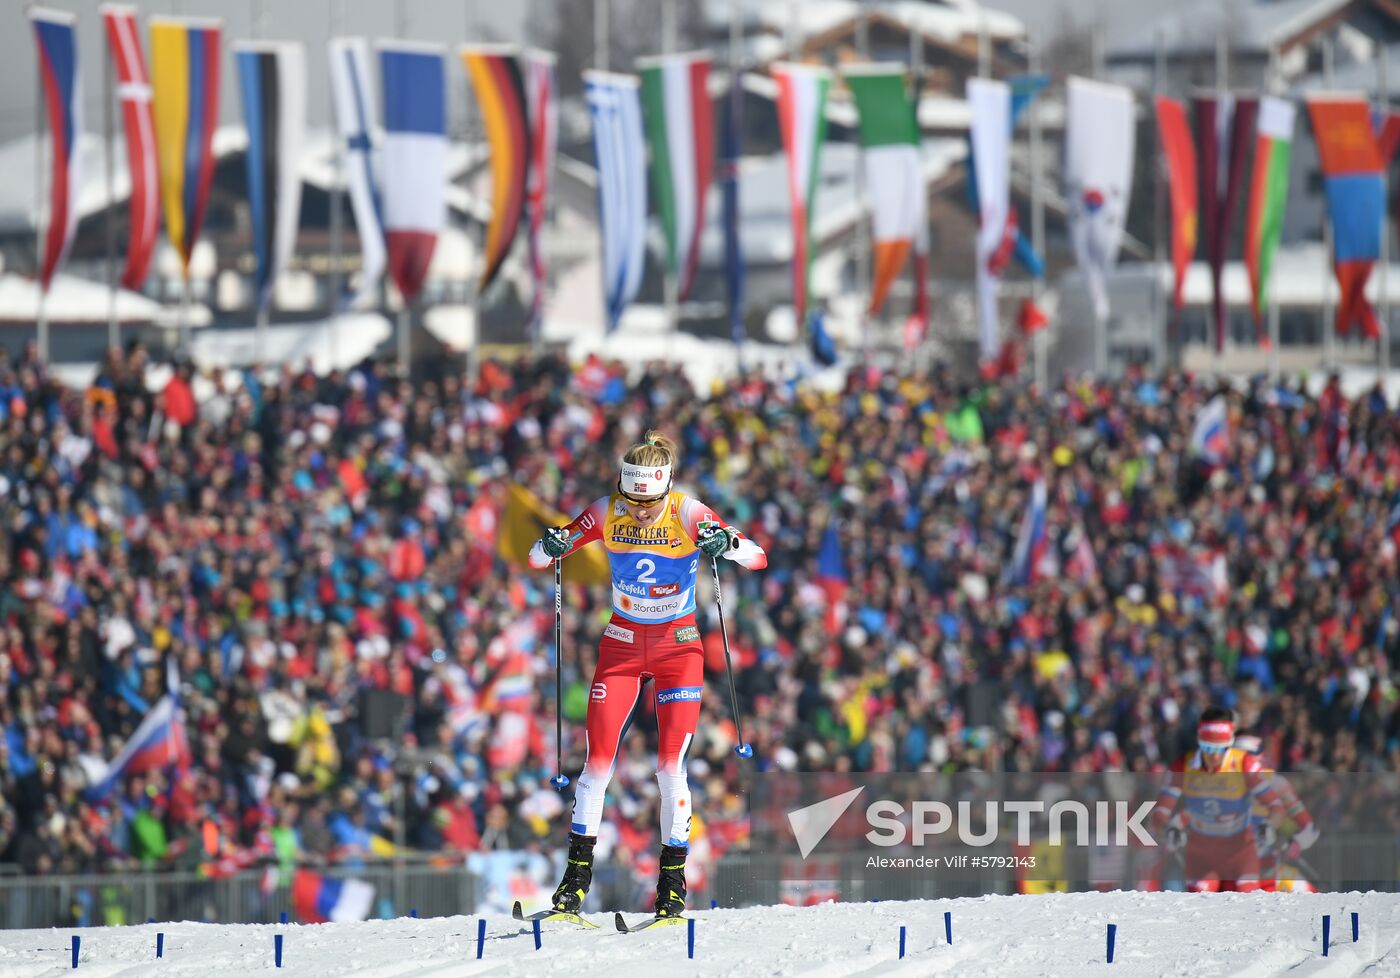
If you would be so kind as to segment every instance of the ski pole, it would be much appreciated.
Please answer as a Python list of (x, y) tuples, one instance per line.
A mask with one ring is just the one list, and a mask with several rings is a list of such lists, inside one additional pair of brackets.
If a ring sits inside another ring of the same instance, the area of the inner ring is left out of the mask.
[(716, 605), (720, 622), (731, 703), (739, 744), (735, 749), (737, 755), (744, 758), (750, 758), (754, 755), (752, 746), (744, 740), (733, 678), (731, 657), (722, 603), (722, 593), (718, 568), (718, 557), (712, 557), (712, 566)]
[(554, 560), (555, 581), (554, 631), (556, 658), (556, 774), (549, 782), (558, 791), (562, 793), (571, 781), (562, 771), (562, 556)]

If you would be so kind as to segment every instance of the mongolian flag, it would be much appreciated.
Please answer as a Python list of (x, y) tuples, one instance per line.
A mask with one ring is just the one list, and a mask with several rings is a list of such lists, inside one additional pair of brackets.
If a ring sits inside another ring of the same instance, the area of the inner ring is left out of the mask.
[[(1290, 155), (1296, 111), (1292, 101), (1265, 95), (1260, 102), (1252, 177), (1245, 230), (1245, 260), (1252, 292), (1256, 325), (1262, 322), (1274, 253), (1279, 242), (1287, 203)], [(1261, 334), (1264, 344), (1268, 343), (1267, 334)]]
[(463, 47), (460, 53), (471, 79), (484, 122), (489, 147), (492, 179), (492, 208), (485, 241), (485, 259), (479, 289), (484, 292), (495, 279), (513, 243), (526, 208), (531, 149), (524, 73), (518, 52), (512, 47)]
[(713, 114), (708, 88), (710, 56), (702, 54), (683, 54), (639, 60), (643, 112), (650, 157), (653, 197), (666, 241), (668, 268), (676, 287), (676, 297), (683, 300), (689, 294), (698, 266), (707, 192), (712, 178), (715, 158)]
[(384, 117), (384, 220), (390, 273), (406, 304), (415, 301), (426, 280), (437, 238), (446, 218), (447, 149), (445, 52), (440, 46), (405, 42), (382, 42), (379, 47)]
[(190, 258), (202, 227), (214, 166), (212, 138), (218, 119), (221, 48), (221, 21), (200, 20), (156, 18), (150, 22), (154, 119), (166, 234), (180, 256), (183, 276), (188, 277)]
[(66, 255), (77, 225), (77, 194), (80, 176), (77, 143), (81, 131), (80, 108), (81, 98), (76, 41), (76, 17), (69, 13), (29, 7), (28, 13), (34, 28), (52, 150), (48, 219), (39, 272), (41, 288), (47, 291), (55, 271)]
[(276, 42), (245, 42), (234, 47), (248, 136), (246, 162), (255, 264), (255, 301), (260, 311), (269, 308), (276, 279), (285, 268), (293, 250), (300, 217), (301, 181), (299, 170), (301, 137), (306, 125), (306, 74), (303, 47), (298, 43)]
[(804, 325), (809, 302), (810, 270), (813, 255), (811, 227), (820, 175), (820, 155), (826, 132), (826, 101), (830, 83), (830, 73), (824, 68), (805, 65), (780, 63), (771, 68), (778, 86), (777, 105), (780, 130), (787, 164), (793, 243), (793, 299), (799, 331)]
[(112, 60), (116, 70), (117, 92), (121, 104), (131, 185), (129, 200), (129, 234), (126, 249), (126, 264), (121, 279), (123, 288), (137, 290), (145, 283), (158, 235), (160, 215), (160, 191), (151, 86), (139, 35), (135, 8), (104, 4), (101, 10)]
[(1318, 97), (1307, 101), (1316, 138), (1332, 227), (1335, 269), (1342, 293), (1334, 322), (1337, 333), (1346, 334), (1354, 323), (1360, 323), (1368, 339), (1380, 337), (1379, 322), (1363, 291), (1379, 252), (1384, 208), (1381, 157), (1372, 129), (1369, 105), (1362, 99)]
[(1171, 205), (1171, 253), (1174, 270), (1173, 297), (1174, 308), (1180, 309), (1182, 304), (1182, 290), (1187, 270), (1196, 250), (1198, 230), (1197, 177), (1196, 156), (1184, 105), (1177, 100), (1160, 96), (1156, 100), (1157, 119), (1163, 155), (1166, 161)]

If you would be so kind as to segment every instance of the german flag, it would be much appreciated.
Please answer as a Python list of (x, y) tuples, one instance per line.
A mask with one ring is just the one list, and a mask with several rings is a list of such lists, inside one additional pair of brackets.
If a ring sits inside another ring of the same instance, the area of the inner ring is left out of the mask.
[(525, 208), (529, 162), (531, 154), (524, 75), (518, 50), (513, 47), (461, 47), (460, 53), (470, 77), (483, 118), (490, 149), (492, 181), (492, 212), (486, 238), (486, 259), (480, 286), (483, 291), (493, 282), (514, 241)]

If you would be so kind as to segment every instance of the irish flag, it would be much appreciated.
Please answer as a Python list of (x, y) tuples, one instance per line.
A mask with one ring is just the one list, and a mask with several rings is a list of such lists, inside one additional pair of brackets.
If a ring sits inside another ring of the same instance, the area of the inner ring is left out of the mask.
[(711, 60), (708, 54), (679, 54), (639, 60), (645, 129), (648, 144), (654, 199), (667, 244), (668, 268), (680, 299), (686, 298), (697, 270), (706, 199), (714, 168), (713, 114), (707, 85)]
[(1264, 95), (1260, 100), (1257, 133), (1244, 243), (1245, 260), (1252, 291), (1256, 324), (1262, 320), (1273, 257), (1279, 241), (1287, 202), (1291, 141), (1294, 129), (1296, 108), (1289, 100)]
[(793, 290), (796, 319), (800, 329), (805, 322), (812, 256), (811, 222), (819, 179), (820, 154), (826, 131), (826, 101), (830, 83), (830, 73), (824, 68), (798, 64), (781, 63), (773, 65), (772, 72), (778, 86), (777, 107), (782, 141), (787, 162), (794, 249), (793, 258)]
[(875, 253), (875, 263), (869, 312), (874, 315), (883, 305), (890, 285), (902, 269), (923, 223), (926, 209), (919, 155), (919, 137), (915, 114), (906, 91), (905, 68), (901, 65), (866, 64), (843, 68), (843, 76), (855, 97), (859, 118), (859, 133), (864, 155), (866, 191), (870, 204)]

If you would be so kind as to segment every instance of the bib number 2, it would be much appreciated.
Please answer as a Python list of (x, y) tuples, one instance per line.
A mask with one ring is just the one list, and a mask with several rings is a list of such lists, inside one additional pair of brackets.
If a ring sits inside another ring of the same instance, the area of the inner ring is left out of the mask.
[(657, 582), (654, 576), (656, 565), (653, 560), (646, 558), (638, 559), (637, 566), (637, 580), (641, 583), (653, 584)]

